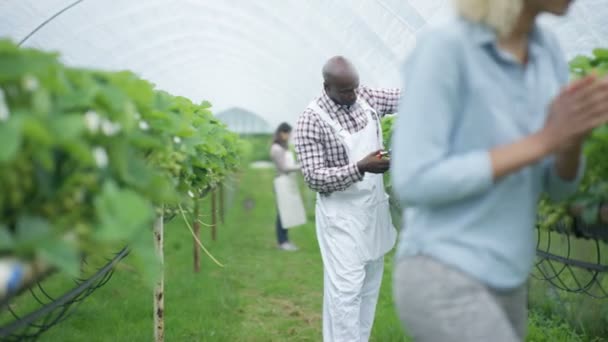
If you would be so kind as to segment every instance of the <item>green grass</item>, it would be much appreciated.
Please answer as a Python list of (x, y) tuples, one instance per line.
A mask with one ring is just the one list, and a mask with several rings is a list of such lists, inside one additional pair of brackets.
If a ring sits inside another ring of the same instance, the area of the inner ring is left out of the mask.
[(273, 138), (273, 134), (257, 134), (253, 135), (242, 135), (241, 138), (243, 140), (249, 145), (249, 152), (246, 159), (250, 161), (271, 161), (270, 154), (270, 149), (272, 144)]
[[(218, 241), (212, 242), (207, 228), (203, 228), (202, 239), (212, 252), (226, 267), (219, 268), (203, 255), (201, 273), (193, 273), (192, 239), (184, 224), (177, 219), (166, 227), (165, 242), (166, 282), (165, 305), (166, 341), (321, 341), (322, 266), (312, 221), (306, 226), (290, 231), (291, 239), (302, 248), (294, 254), (276, 250), (274, 231), (275, 210), (271, 182), (274, 172), (267, 170), (257, 170), (244, 173), (235, 196), (228, 196), (230, 207), (225, 224), (218, 227)], [(153, 341), (152, 296), (151, 289), (143, 286), (140, 277), (131, 269), (127, 258), (121, 269), (107, 285), (96, 292), (80, 306), (73, 316), (44, 335), (41, 341), (126, 341)], [(391, 293), (392, 256), (389, 255), (371, 341), (407, 341), (395, 313)], [(591, 341), (574, 332), (569, 326), (557, 320), (533, 314), (530, 320), (530, 341)], [(50, 287), (58, 291), (67, 287), (64, 280), (56, 278), (49, 281)], [(243, 204), (249, 199), (256, 203), (250, 211)], [(19, 307), (26, 307), (26, 303), (18, 303)]]

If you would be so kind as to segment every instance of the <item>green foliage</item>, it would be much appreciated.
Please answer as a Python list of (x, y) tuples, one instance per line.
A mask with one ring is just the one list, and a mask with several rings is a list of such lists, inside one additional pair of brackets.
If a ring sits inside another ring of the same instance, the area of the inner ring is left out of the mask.
[(583, 77), (590, 74), (595, 74), (600, 77), (608, 75), (608, 49), (597, 48), (593, 52), (593, 56), (586, 56), (580, 55), (576, 57), (569, 63), (572, 75), (576, 78)]
[(381, 125), (382, 129), (383, 141), (386, 150), (390, 149), (392, 140), (392, 135), (394, 122), (396, 118), (394, 115), (387, 115), (382, 118)]
[(243, 136), (242, 139), (247, 146), (248, 152), (245, 159), (251, 162), (258, 161), (270, 161), (270, 150), (273, 138), (271, 134), (258, 134), (256, 135), (251, 135)]
[[(114, 250), (122, 244), (140, 240), (139, 235), (149, 233), (155, 214), (154, 209), (162, 206), (186, 206), (238, 167), (241, 151), (238, 136), (228, 131), (211, 113), (209, 103), (193, 104), (190, 100), (156, 90), (152, 84), (129, 72), (107, 72), (70, 68), (61, 64), (56, 55), (32, 49), (22, 49), (8, 41), (0, 41), (0, 189), (0, 237), (0, 254), (13, 254), (25, 259), (41, 257), (63, 270), (72, 273), (77, 272), (80, 254), (90, 252), (101, 253), (106, 248)], [(135, 251), (148, 256), (153, 247), (151, 238), (145, 249), (140, 243)]]
[[(390, 209), (393, 222), (397, 228), (402, 226), (402, 208), (400, 204), (396, 198), (393, 194), (393, 189), (391, 180), (389, 172), (384, 175), (384, 183), (387, 193), (392, 194), (389, 198)], [(383, 139), (385, 150), (390, 150), (392, 143), (392, 136), (394, 124), (396, 119), (396, 115), (387, 115), (382, 118), (381, 123)]]
[[(539, 207), (539, 215), (541, 219), (539, 223), (540, 228), (550, 229), (561, 220), (565, 227), (571, 227), (573, 220), (570, 209), (573, 205), (581, 209), (581, 219), (587, 224), (596, 224), (599, 220), (599, 210), (601, 205), (608, 202), (608, 153), (608, 124), (594, 130), (585, 143), (584, 150), (586, 161), (586, 171), (578, 191), (572, 198), (562, 203), (553, 203), (545, 198), (541, 200)], [(592, 56), (577, 56), (570, 63), (570, 67), (573, 78), (580, 78), (591, 74), (595, 74), (601, 77), (608, 75), (608, 49), (595, 49)]]

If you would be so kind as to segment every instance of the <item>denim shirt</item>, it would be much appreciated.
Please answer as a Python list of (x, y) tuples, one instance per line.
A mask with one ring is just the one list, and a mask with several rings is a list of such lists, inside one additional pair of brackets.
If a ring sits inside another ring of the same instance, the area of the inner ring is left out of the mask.
[(404, 72), (404, 92), (393, 140), (392, 180), (394, 189), (404, 208), (405, 225), (398, 247), (398, 256), (424, 254), (459, 269), (494, 289), (512, 289), (522, 285), (528, 277), (534, 262), (536, 205), (541, 193), (546, 192), (555, 199), (563, 199), (576, 190), (583, 166), (578, 172), (577, 180), (570, 182), (562, 180), (555, 172), (553, 158), (548, 158), (494, 182), (489, 151), (494, 147), (512, 143), (542, 129), (547, 116), (549, 104), (568, 80), (568, 68), (556, 38), (538, 25), (530, 35), (527, 64), (522, 64), (497, 46), (495, 33), (484, 26), (456, 18), (448, 23), (430, 29), (419, 37), (418, 45), (408, 60)]

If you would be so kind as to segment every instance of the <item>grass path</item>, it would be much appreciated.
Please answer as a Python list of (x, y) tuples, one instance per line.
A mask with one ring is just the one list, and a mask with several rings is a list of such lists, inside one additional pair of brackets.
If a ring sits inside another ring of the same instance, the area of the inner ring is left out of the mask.
[[(166, 289), (165, 297), (166, 341), (227, 341), (231, 342), (302, 341), (321, 341), (322, 268), (313, 223), (290, 232), (292, 240), (302, 248), (294, 254), (277, 250), (274, 238), (274, 202), (271, 186), (273, 172), (266, 170), (250, 170), (244, 174), (224, 224), (218, 228), (218, 241), (211, 242), (209, 231), (203, 227), (202, 240), (216, 257), (226, 265), (221, 269), (203, 256), (201, 273), (192, 273), (192, 238), (183, 223), (176, 219), (167, 226), (165, 235)], [(46, 334), (40, 341), (112, 341), (125, 342), (152, 341), (152, 295), (150, 289), (143, 286), (137, 274), (123, 266), (110, 282), (81, 305), (72, 317)], [(392, 257), (387, 257), (386, 271), (372, 336), (372, 341), (406, 341), (394, 312), (391, 293)], [(537, 317), (532, 317), (530, 341), (586, 341), (577, 336), (565, 325)], [(250, 210), (242, 204), (251, 200), (254, 204)], [(58, 289), (62, 280), (55, 280)]]

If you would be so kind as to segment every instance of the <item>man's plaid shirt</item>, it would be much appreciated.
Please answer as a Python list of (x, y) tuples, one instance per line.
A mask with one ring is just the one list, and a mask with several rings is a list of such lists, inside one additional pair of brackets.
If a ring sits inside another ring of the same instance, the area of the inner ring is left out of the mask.
[[(363, 176), (359, 171), (356, 164), (359, 160), (349, 160), (345, 148), (331, 127), (308, 107), (299, 118), (295, 134), (295, 146), (305, 179), (310, 188), (317, 192), (326, 195), (333, 192), (345, 190), (354, 183), (362, 180)], [(352, 133), (362, 130), (367, 124), (368, 119), (363, 109), (357, 104), (349, 107), (336, 104), (324, 91), (322, 95), (316, 100), (319, 107), (327, 112), (332, 119), (339, 123), (341, 127)], [(370, 106), (376, 110), (379, 116), (396, 113), (401, 93), (399, 89), (368, 88), (361, 86), (357, 91), (358, 98), (366, 101)]]

